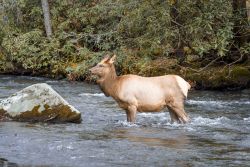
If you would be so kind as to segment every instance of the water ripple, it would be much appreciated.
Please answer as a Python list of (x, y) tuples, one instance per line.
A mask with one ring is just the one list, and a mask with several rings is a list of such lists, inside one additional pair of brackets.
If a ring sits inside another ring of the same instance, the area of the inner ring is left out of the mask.
[(85, 96), (93, 96), (98, 97), (102, 97), (106, 96), (102, 93), (82, 93), (77, 96), (82, 96), (80, 97)]
[(196, 105), (215, 105), (219, 106), (230, 105), (246, 105), (250, 104), (250, 101), (235, 101), (237, 100), (229, 101), (217, 101), (201, 100), (187, 100), (186, 102), (187, 104)]

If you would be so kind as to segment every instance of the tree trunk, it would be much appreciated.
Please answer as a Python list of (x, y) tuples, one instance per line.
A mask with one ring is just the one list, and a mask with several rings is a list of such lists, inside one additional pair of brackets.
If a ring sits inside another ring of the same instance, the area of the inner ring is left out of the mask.
[(177, 0), (171, 0), (169, 1), (171, 6), (170, 12), (171, 20), (171, 24), (172, 26), (177, 28), (179, 30), (179, 34), (178, 35), (179, 39), (177, 45), (175, 46), (175, 50), (174, 52), (178, 59), (181, 64), (184, 61), (185, 57), (183, 47), (183, 43), (181, 29), (181, 22), (178, 10), (179, 1)]
[(16, 21), (17, 25), (22, 25), (23, 23), (23, 15), (21, 10), (19, 6), (17, 4), (16, 11)]
[(248, 18), (248, 22), (250, 22), (250, 0), (247, 0), (246, 3), (247, 12)]
[(239, 47), (241, 46), (249, 40), (249, 38), (247, 34), (248, 30), (248, 18), (246, 4), (247, 6), (247, 0), (233, 0), (232, 4), (233, 8), (233, 14), (234, 14), (236, 19), (233, 31), (234, 33), (235, 39), (235, 44)]
[(44, 17), (44, 23), (47, 37), (50, 38), (52, 34), (52, 30), (50, 16), (48, 0), (41, 0), (42, 4), (42, 6)]

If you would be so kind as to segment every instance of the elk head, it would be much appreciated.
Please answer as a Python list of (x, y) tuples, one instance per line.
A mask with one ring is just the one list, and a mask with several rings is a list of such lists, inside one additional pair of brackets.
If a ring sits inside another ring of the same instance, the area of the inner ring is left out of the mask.
[(114, 63), (116, 56), (117, 55), (114, 55), (110, 58), (107, 54), (98, 64), (90, 69), (91, 74), (96, 75), (101, 78), (105, 78), (105, 76), (107, 76), (115, 72), (113, 63)]

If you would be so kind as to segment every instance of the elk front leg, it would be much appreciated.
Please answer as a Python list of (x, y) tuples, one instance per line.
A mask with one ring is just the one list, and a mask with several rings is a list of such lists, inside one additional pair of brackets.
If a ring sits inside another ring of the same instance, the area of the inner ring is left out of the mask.
[(126, 112), (127, 116), (127, 121), (130, 122), (135, 123), (136, 119), (137, 107), (132, 105), (133, 106), (129, 106)]

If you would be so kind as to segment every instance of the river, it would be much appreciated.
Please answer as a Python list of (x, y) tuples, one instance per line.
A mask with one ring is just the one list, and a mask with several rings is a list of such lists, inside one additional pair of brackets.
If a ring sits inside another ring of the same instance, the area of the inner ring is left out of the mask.
[(56, 124), (34, 123), (0, 122), (0, 166), (7, 167), (83, 167), (136, 166), (140, 167), (151, 166), (176, 166), (181, 167), (198, 166), (250, 166), (250, 90), (246, 90), (230, 92), (206, 91), (190, 91), (188, 99), (185, 105), (186, 110), (191, 118), (191, 122), (185, 125), (174, 124), (170, 124), (170, 118), (168, 112), (150, 113), (139, 113), (137, 116), (137, 124), (127, 124), (125, 112), (119, 108), (113, 99), (104, 96), (99, 89), (98, 86), (80, 82), (70, 82), (62, 80), (59, 81), (46, 78), (18, 76), (0, 76), (0, 99), (5, 98), (18, 91), (32, 84), (44, 82), (50, 85), (70, 103), (78, 109), (82, 114), (83, 123), (79, 124)]

